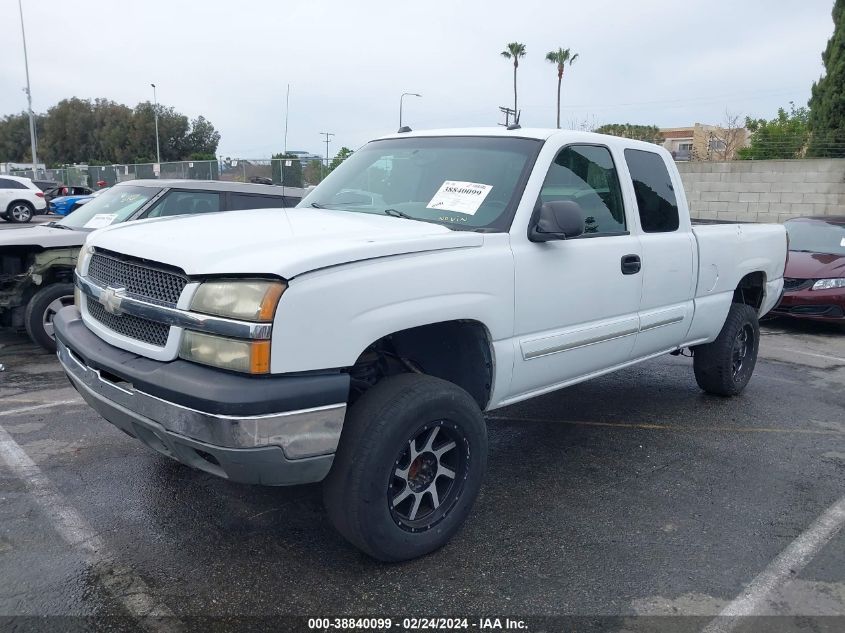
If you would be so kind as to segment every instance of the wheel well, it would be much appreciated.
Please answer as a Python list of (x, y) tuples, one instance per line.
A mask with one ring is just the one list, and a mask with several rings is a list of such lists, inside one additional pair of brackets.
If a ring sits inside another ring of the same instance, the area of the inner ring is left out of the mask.
[(759, 271), (745, 275), (739, 283), (734, 292), (732, 303), (739, 303), (748, 305), (753, 307), (758, 311), (762, 306), (765, 290), (766, 278), (764, 273)]
[(34, 206), (30, 201), (23, 199), (19, 199), (17, 200), (13, 200), (7, 205), (6, 209), (7, 213), (12, 207), (14, 205), (18, 203), (23, 203), (30, 207), (30, 208), (34, 210)]
[(365, 391), (384, 377), (400, 373), (414, 372), (434, 376), (451, 382), (466, 390), (475, 400), (483, 410), (489, 402), (493, 379), (493, 357), (489, 334), (486, 327), (478, 321), (462, 320), (430, 324), (396, 332), (379, 339), (365, 349), (352, 367), (348, 369), (351, 379), (350, 403), (355, 401)]

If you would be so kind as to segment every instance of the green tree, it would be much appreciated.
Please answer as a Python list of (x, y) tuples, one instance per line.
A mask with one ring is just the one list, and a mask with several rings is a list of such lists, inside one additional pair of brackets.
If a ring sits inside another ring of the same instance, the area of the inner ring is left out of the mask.
[[(35, 117), (39, 144), (39, 157), (43, 157), (48, 164), (55, 165), (86, 162), (90, 164), (106, 164), (136, 162), (151, 162), (155, 160), (155, 128), (152, 103), (141, 103), (134, 109), (107, 99), (86, 100), (70, 97), (59, 102), (42, 115)], [(174, 110), (160, 105), (158, 110), (162, 160), (182, 160), (200, 154), (214, 159), (220, 135), (202, 115), (190, 122), (188, 118)], [(24, 114), (0, 118), (0, 159), (15, 161), (27, 160), (30, 154), (29, 145), (28, 118)]]
[(94, 137), (95, 121), (91, 102), (75, 97), (59, 101), (56, 105), (48, 109), (45, 122), (44, 136), (42, 144), (45, 156), (50, 163), (57, 164), (78, 163), (95, 160), (104, 160), (97, 148)]
[(822, 55), (822, 60), (825, 67), (825, 75), (813, 84), (809, 107), (809, 126), (811, 134), (808, 154), (813, 156), (830, 157), (845, 157), (845, 0), (836, 0), (832, 12), (834, 31)]
[(741, 159), (788, 159), (799, 158), (805, 154), (809, 135), (809, 127), (810, 111), (804, 107), (796, 108), (794, 103), (790, 103), (790, 112), (780, 107), (775, 118), (771, 120), (746, 118), (745, 126), (751, 133), (750, 146), (738, 149), (737, 157)]
[(658, 127), (654, 125), (646, 125), (625, 123), (623, 124), (605, 124), (593, 130), (598, 133), (605, 134), (649, 142), (657, 144), (661, 144), (663, 140)]
[(303, 178), (305, 183), (309, 185), (315, 185), (321, 182), (323, 175), (323, 163), (318, 159), (313, 159), (305, 167), (303, 171)]
[[(29, 118), (27, 113), (23, 112), (19, 114), (9, 115), (0, 118), (0, 162), (31, 162), (31, 146), (29, 128)], [(36, 132), (38, 139), (38, 156), (40, 161), (44, 160), (42, 139), (44, 127), (44, 115), (36, 115)]]
[(299, 158), (292, 154), (278, 153), (271, 156), (274, 161), (272, 165), (273, 180), (287, 186), (296, 187), (303, 187), (303, 170)]
[(191, 129), (186, 139), (186, 146), (183, 151), (191, 153), (197, 153), (215, 156), (220, 139), (220, 134), (209, 121), (201, 115), (191, 121)]
[(344, 146), (338, 152), (336, 156), (332, 160), (330, 164), (328, 169), (328, 173), (330, 173), (337, 167), (346, 159), (353, 154), (352, 150)]
[(525, 56), (526, 52), (526, 48), (524, 44), (516, 42), (507, 43), (505, 50), (500, 54), (507, 59), (512, 59), (513, 63), (513, 79), (514, 101), (514, 112), (515, 122), (518, 122), (519, 116), (517, 94), (517, 72), (519, 64), (519, 60)]
[(557, 89), (557, 111), (556, 124), (558, 129), (560, 129), (561, 87), (565, 67), (568, 63), (570, 67), (580, 55), (576, 53), (572, 54), (569, 48), (559, 48), (555, 51), (551, 51), (547, 53), (546, 60), (556, 65), (558, 78)]

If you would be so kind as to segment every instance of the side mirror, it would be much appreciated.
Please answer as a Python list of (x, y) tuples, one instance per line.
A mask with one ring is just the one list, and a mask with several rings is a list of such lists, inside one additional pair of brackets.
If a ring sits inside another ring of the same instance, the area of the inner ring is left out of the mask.
[(584, 218), (583, 211), (579, 204), (573, 201), (550, 201), (542, 204), (535, 213), (529, 228), (528, 237), (531, 242), (544, 242), (552, 240), (559, 240), (577, 237), (584, 233)]

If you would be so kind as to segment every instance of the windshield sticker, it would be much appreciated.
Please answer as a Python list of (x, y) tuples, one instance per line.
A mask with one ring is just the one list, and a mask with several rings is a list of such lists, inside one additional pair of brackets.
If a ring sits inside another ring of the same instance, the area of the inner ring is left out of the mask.
[(117, 218), (117, 214), (96, 214), (83, 225), (83, 228), (87, 228), (96, 229), (108, 226)]
[(446, 180), (425, 208), (442, 210), (474, 215), (492, 189), (491, 185), (459, 181)]
[(840, 242), (840, 246), (845, 247), (845, 238), (842, 238)]

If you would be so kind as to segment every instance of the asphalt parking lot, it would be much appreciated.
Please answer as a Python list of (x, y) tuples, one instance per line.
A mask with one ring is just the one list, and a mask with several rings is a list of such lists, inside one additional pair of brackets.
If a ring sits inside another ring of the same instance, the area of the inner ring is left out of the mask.
[(46, 214), (42, 215), (35, 215), (29, 223), (21, 224), (13, 223), (6, 221), (0, 220), (0, 230), (19, 228), (38, 224), (42, 224), (47, 222), (60, 220), (61, 216), (50, 214)]
[[(269, 617), (276, 630), (285, 630), (283, 616), (589, 616), (570, 629), (646, 630), (658, 620), (637, 616), (678, 616), (670, 630), (698, 630), (721, 622), (711, 618), (750, 592), (757, 615), (782, 616), (764, 630), (845, 630), (845, 531), (829, 528), (827, 541), (817, 531), (845, 494), (845, 330), (823, 325), (768, 321), (755, 374), (744, 395), (731, 400), (708, 396), (697, 390), (689, 359), (669, 356), (491, 414), (489, 471), (475, 510), (463, 530), (442, 550), (417, 561), (394, 565), (377, 564), (348, 545), (327, 523), (318, 485), (280, 489), (239, 486), (167, 460), (110, 426), (84, 405), (63, 376), (56, 360), (13, 332), (0, 333), (0, 483), (0, 616), (110, 616), (115, 629), (135, 627), (126, 605), (135, 603), (134, 613), (174, 614), (179, 625), (191, 629), (191, 618)], [(752, 630), (751, 619), (735, 630)], [(532, 630), (559, 630), (538, 624)]]

